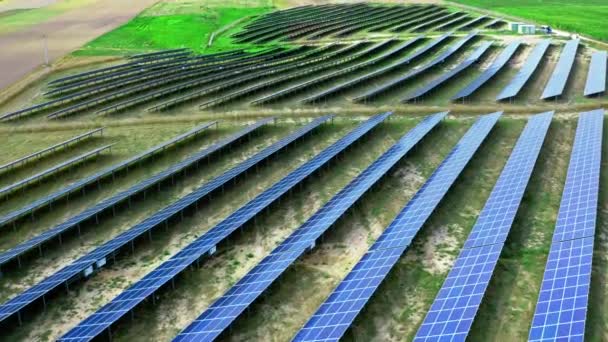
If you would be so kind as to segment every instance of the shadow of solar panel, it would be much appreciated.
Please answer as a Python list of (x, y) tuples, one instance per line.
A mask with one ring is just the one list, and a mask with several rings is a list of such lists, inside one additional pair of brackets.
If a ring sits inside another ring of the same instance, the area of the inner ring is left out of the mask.
[(580, 40), (576, 39), (567, 42), (564, 47), (554, 70), (542, 94), (541, 99), (547, 99), (561, 96), (564, 90), (574, 64)]
[(461, 90), (452, 98), (452, 102), (453, 101), (464, 98), (470, 96), (480, 88), (487, 82), (497, 74), (507, 63), (515, 53), (520, 46), (522, 41), (514, 41), (509, 44), (493, 62), (482, 74)]
[(529, 341), (551, 341), (558, 340), (583, 341), (589, 290), (594, 235), (597, 216), (604, 110), (597, 110), (580, 114), (566, 179), (550, 251), (529, 336)]
[(200, 187), (150, 216), (139, 223), (113, 238), (82, 257), (9, 300), (0, 305), (0, 322), (20, 312), (23, 309), (62, 285), (72, 279), (89, 277), (95, 270), (106, 264), (107, 259), (132, 242), (137, 238), (142, 236), (154, 228), (166, 222), (211, 193), (257, 165), (261, 162), (303, 136), (309, 133), (324, 122), (333, 117), (329, 115), (317, 119), (299, 129), (295, 132), (282, 139)]
[(431, 176), (381, 235), (364, 256), (319, 308), (294, 338), (294, 341), (338, 341), (346, 331), (383, 281), (408, 246), (411, 240), (431, 214), (496, 123), (501, 113), (496, 113), (480, 117), (458, 143)]
[(273, 185), (211, 229), (122, 293), (79, 324), (63, 336), (61, 340), (67, 341), (78, 338), (93, 338), (101, 333), (119, 319), (188, 267), (210, 252), (221, 242), (265, 209), (271, 204), (332, 159), (368, 132), (386, 119), (392, 113), (385, 113), (374, 117), (361, 124), (354, 130), (299, 167), (281, 180)]
[(537, 68), (550, 45), (551, 41), (549, 38), (538, 43), (530, 53), (525, 63), (519, 71), (505, 88), (501, 92), (496, 99), (498, 101), (508, 99), (517, 96), (528, 81)]
[(584, 96), (591, 96), (600, 94), (604, 93), (606, 89), (607, 67), (607, 63), (608, 52), (604, 51), (597, 51), (593, 53), (589, 68), (585, 87), (584, 92)]
[(433, 128), (444, 118), (447, 113), (439, 113), (427, 117), (403, 137), (354, 179), (302, 225), (288, 237), (266, 257), (176, 337), (174, 341), (207, 340), (213, 340), (218, 336), (248, 307), (303, 253), (314, 246), (316, 240), (340, 218), (348, 209), (407, 153)]

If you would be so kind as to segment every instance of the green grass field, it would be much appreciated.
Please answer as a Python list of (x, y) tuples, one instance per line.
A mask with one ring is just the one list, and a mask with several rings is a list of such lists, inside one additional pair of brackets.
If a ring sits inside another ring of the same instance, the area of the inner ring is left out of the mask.
[(126, 24), (90, 42), (73, 54), (83, 56), (121, 55), (162, 49), (183, 48), (188, 48), (196, 52), (214, 52), (238, 48), (255, 49), (256, 46), (236, 44), (229, 36), (239, 30), (246, 20), (242, 24), (231, 27), (215, 39), (213, 45), (208, 49), (207, 43), (211, 34), (242, 18), (262, 14), (272, 10), (272, 7), (262, 6), (264, 2), (259, 2), (260, 7), (243, 7), (228, 1), (218, 7), (210, 5), (203, 1), (183, 2), (160, 3), (146, 10)]
[(484, 0), (454, 0), (454, 2), (466, 5), (478, 7), (513, 16), (524, 18), (542, 24), (547, 24), (559, 29), (592, 37), (601, 40), (608, 41), (608, 26), (605, 24), (605, 20), (608, 16), (608, 2), (604, 0), (590, 0), (574, 1), (552, 0), (494, 0), (490, 1)]

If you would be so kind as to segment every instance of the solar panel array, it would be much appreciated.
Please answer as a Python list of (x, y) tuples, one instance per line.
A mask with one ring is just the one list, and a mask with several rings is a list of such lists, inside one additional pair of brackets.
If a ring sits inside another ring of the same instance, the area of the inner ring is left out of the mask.
[(290, 86), (285, 87), (279, 91), (258, 98), (252, 101), (251, 104), (256, 105), (268, 102), (306, 88), (319, 83), (327, 81), (334, 78), (354, 72), (363, 68), (372, 66), (385, 60), (402, 51), (423, 38), (419, 36), (409, 40), (401, 42), (394, 48), (382, 53), (379, 55), (368, 60), (336, 70), (336, 71), (321, 75)]
[(302, 127), (295, 132), (268, 147), (183, 197), (145, 219), (139, 223), (113, 238), (82, 257), (11, 299), (0, 305), (0, 322), (18, 313), (23, 309), (70, 280), (79, 277), (85, 277), (104, 265), (108, 257), (112, 256), (125, 246), (130, 244), (137, 238), (145, 234), (190, 207), (209, 194), (225, 185), (293, 142), (307, 134), (334, 116), (323, 116)]
[(476, 17), (465, 23), (464, 23), (456, 28), (456, 30), (461, 31), (467, 30), (467, 29), (472, 27), (479, 26), (482, 22), (486, 21), (491, 20), (491, 18), (485, 15), (480, 15), (482, 16)]
[(457, 93), (452, 99), (453, 100), (463, 99), (464, 98), (470, 96), (480, 88), (488, 81), (496, 75), (507, 63), (515, 53), (521, 45), (521, 41), (515, 41), (510, 43), (483, 73)]
[(111, 148), (112, 144), (103, 146), (84, 153), (68, 160), (55, 165), (50, 168), (9, 185), (0, 189), (0, 198), (8, 195), (33, 183), (41, 181), (43, 179), (55, 174), (60, 171), (73, 167), (82, 162), (93, 158), (105, 151)]
[(124, 170), (154, 155), (163, 151), (170, 146), (179, 143), (200, 133), (217, 122), (213, 122), (200, 125), (189, 131), (173, 138), (137, 155), (107, 168), (95, 174), (75, 182), (51, 194), (32, 202), (21, 208), (11, 212), (0, 218), (0, 228), (8, 224), (13, 223), (20, 218), (57, 201), (72, 193), (80, 191), (89, 185), (94, 184), (113, 175), (117, 172)]
[(459, 255), (419, 329), (414, 341), (465, 341), (488, 285), (521, 202), (553, 116), (553, 111), (532, 116), (520, 136), (506, 164)]
[(407, 81), (421, 74), (443, 62), (459, 50), (476, 36), (478, 36), (476, 30), (460, 40), (438, 56), (434, 58), (429, 62), (409, 72), (405, 75), (373, 89), (353, 99), (356, 101), (363, 101), (377, 96), (396, 86), (397, 85)]
[(26, 253), (41, 246), (44, 243), (53, 240), (62, 234), (75, 228), (80, 226), (92, 218), (111, 208), (125, 201), (175, 175), (203, 160), (218, 151), (234, 143), (262, 126), (272, 122), (275, 118), (268, 118), (259, 121), (228, 137), (219, 141), (160, 172), (138, 183), (126, 190), (120, 192), (90, 207), (52, 228), (14, 247), (7, 251), (0, 253), (0, 266), (14, 260), (20, 262), (19, 258)]
[(221, 242), (256, 216), (282, 196), (343, 151), (387, 118), (392, 113), (385, 113), (371, 118), (357, 127), (351, 132), (299, 167), (281, 180), (270, 187), (215, 226), (126, 290), (68, 332), (60, 339), (64, 341), (91, 339), (97, 336), (123, 316), (188, 267), (210, 252)]
[(508, 99), (517, 96), (521, 90), (523, 88), (537, 68), (550, 45), (551, 41), (550, 38), (539, 42), (530, 53), (526, 61), (522, 67), (509, 83), (496, 98), (497, 101)]
[(553, 72), (542, 94), (541, 99), (546, 99), (561, 96), (564, 90), (575, 61), (576, 55), (580, 41), (578, 38), (567, 42), (564, 47)]
[(405, 102), (410, 101), (423, 96), (452, 78), (461, 72), (467, 69), (480, 59), (483, 54), (492, 46), (492, 42), (483, 42), (462, 62), (459, 65), (431, 81), (427, 84), (415, 90), (400, 101)]
[(328, 229), (370, 188), (407, 153), (434, 127), (445, 117), (446, 113), (439, 113), (427, 117), (354, 179), (301, 226), (297, 229), (247, 274), (176, 337), (175, 341), (207, 341), (215, 339), (299, 257), (306, 250), (314, 246), (316, 240)]
[(591, 96), (604, 93), (606, 89), (607, 68), (608, 60), (607, 62), (608, 52), (606, 51), (595, 51), (592, 55), (592, 57), (587, 77), (586, 84), (584, 91), (584, 96)]
[[(203, 109), (208, 108), (222, 104), (234, 99), (271, 86), (280, 84), (287, 81), (325, 70), (332, 70), (346, 63), (360, 59), (370, 55), (378, 50), (383, 49), (391, 43), (391, 40), (385, 40), (368, 47), (356, 53), (347, 55), (337, 60), (316, 64), (306, 68), (302, 68), (293, 73), (280, 76), (274, 79), (259, 83), (256, 83), (246, 87), (207, 101), (199, 105), (199, 108)], [(279, 93), (283, 93), (283, 91), (279, 91)], [(288, 91), (292, 90), (290, 87)]]
[(496, 123), (502, 113), (493, 113), (479, 118), (410, 201), (381, 235), (368, 251), (336, 288), (295, 336), (294, 341), (338, 341), (350, 326), (403, 253), (467, 164)]
[[(306, 103), (310, 103), (330, 95), (336, 92), (346, 89), (362, 82), (385, 74), (388, 72), (408, 64), (413, 60), (423, 55), (449, 37), (449, 33), (440, 37), (435, 39), (420, 49), (394, 63), (348, 81), (344, 82), (303, 99), (301, 102)], [(418, 40), (423, 38), (421, 35), (413, 39)]]
[(85, 140), (91, 137), (97, 133), (103, 134), (104, 128), (99, 128), (79, 135), (62, 142), (53, 145), (44, 149), (31, 154), (8, 163), (0, 166), (0, 173), (17, 166), (18, 165), (22, 165), (42, 156), (56, 151), (61, 148), (69, 146)]
[(597, 217), (598, 204), (604, 110), (597, 110), (580, 114), (566, 179), (556, 223), (555, 229), (532, 324), (529, 336), (529, 341), (553, 341), (557, 340), (584, 341), (587, 306), (590, 286), (594, 236)]

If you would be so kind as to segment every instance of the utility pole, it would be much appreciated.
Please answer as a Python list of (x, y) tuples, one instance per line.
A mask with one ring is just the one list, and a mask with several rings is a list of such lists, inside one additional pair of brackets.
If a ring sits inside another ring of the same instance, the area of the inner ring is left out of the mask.
[(44, 58), (45, 66), (49, 66), (49, 60), (48, 49), (47, 34), (43, 35), (43, 40)]

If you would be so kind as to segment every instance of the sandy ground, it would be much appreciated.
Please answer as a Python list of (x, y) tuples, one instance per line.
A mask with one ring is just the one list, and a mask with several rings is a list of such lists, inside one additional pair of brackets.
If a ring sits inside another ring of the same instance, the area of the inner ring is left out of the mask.
[[(159, 0), (145, 0), (129, 1), (127, 6), (123, 0), (99, 0), (89, 5), (63, 13), (43, 23), (15, 32), (0, 35), (0, 44), (7, 53), (0, 54), (0, 90), (19, 80), (43, 64), (44, 60), (43, 48), (44, 44), (43, 36), (47, 34), (48, 38), (49, 58), (51, 62), (63, 56), (103, 33), (107, 32), (124, 23), (141, 11)], [(31, 0), (25, 3), (43, 2)], [(6, 3), (10, 6), (13, 2)]]
[(57, 2), (57, 0), (6, 0), (0, 2), (0, 13), (7, 11), (22, 9), (27, 9), (38, 8), (50, 5)]

